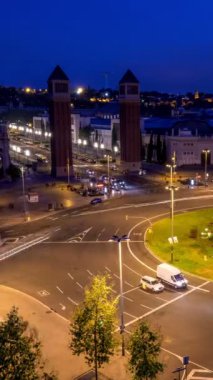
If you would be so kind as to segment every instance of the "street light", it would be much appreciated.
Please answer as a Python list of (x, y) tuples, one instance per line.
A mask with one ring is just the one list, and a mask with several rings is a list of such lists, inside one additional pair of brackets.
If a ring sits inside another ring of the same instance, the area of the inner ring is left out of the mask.
[(121, 320), (120, 327), (120, 332), (122, 339), (122, 356), (125, 356), (125, 352), (124, 335), (125, 326), (124, 323), (124, 317), (123, 312), (124, 314), (123, 295), (123, 281), (122, 262), (122, 252), (121, 243), (124, 241), (128, 241), (129, 239), (127, 235), (123, 235), (120, 237), (114, 234), (110, 240), (111, 241), (116, 242), (118, 243), (119, 253), (119, 267), (120, 287), (120, 322)]
[(70, 185), (70, 161), (68, 157), (67, 160), (67, 173), (68, 179), (67, 177), (68, 185), (69, 187)]
[(30, 219), (29, 213), (28, 213), (26, 201), (25, 188), (24, 173), (24, 168), (22, 165), (21, 169), (22, 183), (22, 190), (23, 198), (24, 212), (24, 216), (26, 221), (29, 221)]
[(82, 141), (79, 137), (77, 141), (78, 143), (78, 155), (80, 152), (80, 146), (82, 142)]
[(85, 153), (86, 152), (87, 140), (84, 139), (82, 143), (83, 143), (84, 149)]
[(174, 191), (178, 190), (178, 187), (173, 184), (173, 169), (175, 169), (176, 165), (177, 164), (170, 164), (172, 165), (167, 164), (166, 167), (170, 168), (170, 184), (165, 188), (168, 190), (170, 190), (171, 202), (170, 216), (171, 222), (171, 237), (168, 238), (171, 248), (171, 262), (173, 262), (173, 255), (174, 247), (174, 243), (177, 243), (178, 241), (176, 236), (174, 236)]
[(210, 150), (208, 149), (203, 149), (202, 152), (204, 153), (205, 159), (205, 186), (207, 186), (207, 181), (208, 177), (207, 172), (207, 163), (208, 155), (210, 152)]
[(96, 156), (96, 160), (98, 160), (98, 142), (94, 142), (94, 148), (97, 149)]
[(108, 193), (109, 195), (110, 185), (110, 167), (109, 163), (110, 159), (110, 155), (109, 156), (108, 154), (104, 156), (107, 158), (107, 172), (108, 182), (107, 180), (108, 184)]

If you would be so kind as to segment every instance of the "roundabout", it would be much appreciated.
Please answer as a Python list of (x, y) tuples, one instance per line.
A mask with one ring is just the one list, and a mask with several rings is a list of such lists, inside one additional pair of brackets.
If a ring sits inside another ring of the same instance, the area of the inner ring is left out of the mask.
[[(108, 242), (113, 235), (128, 235), (130, 240), (122, 243), (123, 269), (124, 321), (126, 337), (134, 328), (137, 321), (144, 318), (154, 327), (160, 328), (163, 337), (162, 350), (162, 360), (168, 365), (160, 380), (171, 380), (171, 373), (176, 367), (180, 367), (183, 356), (190, 355), (189, 373), (195, 370), (213, 371), (211, 348), (213, 337), (212, 321), (213, 313), (213, 283), (192, 275), (186, 275), (189, 282), (188, 289), (178, 290), (166, 288), (161, 294), (155, 294), (142, 290), (139, 284), (142, 276), (150, 276), (155, 277), (156, 269), (160, 261), (147, 250), (146, 246), (154, 232), (148, 232), (155, 222), (169, 217), (169, 202), (163, 194), (155, 195), (148, 196), (118, 199), (113, 202), (105, 202), (94, 207), (85, 206), (75, 210), (70, 210), (66, 215), (60, 211), (54, 219), (49, 217), (36, 222), (31, 225), (26, 225), (26, 232), (23, 226), (17, 226), (14, 230), (14, 237), (21, 233), (27, 236), (31, 233), (48, 232), (48, 239), (32, 246), (28, 243), (19, 253), (1, 262), (0, 271), (1, 283), (30, 295), (46, 305), (51, 310), (69, 320), (76, 306), (82, 301), (84, 289), (94, 275), (109, 273), (114, 284), (115, 294), (119, 295), (119, 273), (118, 250), (116, 244)], [(199, 206), (204, 208), (211, 207), (211, 196), (189, 198), (184, 195), (176, 201), (175, 216), (197, 207), (199, 201)]]

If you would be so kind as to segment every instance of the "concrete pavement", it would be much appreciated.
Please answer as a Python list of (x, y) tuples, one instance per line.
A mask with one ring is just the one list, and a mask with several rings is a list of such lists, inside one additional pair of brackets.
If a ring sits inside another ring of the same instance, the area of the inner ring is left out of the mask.
[[(19, 313), (24, 319), (28, 321), (31, 328), (36, 329), (38, 337), (42, 344), (42, 353), (46, 363), (45, 369), (48, 371), (54, 371), (57, 375), (59, 380), (84, 379), (94, 379), (93, 372), (84, 362), (84, 358), (72, 355), (71, 351), (68, 347), (70, 339), (69, 332), (69, 321), (53, 311), (39, 301), (19, 291), (0, 285), (0, 320), (6, 319), (6, 315), (14, 305), (19, 308)], [(118, 379), (123, 380), (131, 378), (127, 375), (126, 365), (127, 359), (119, 356), (114, 357), (110, 364), (106, 365), (104, 369), (99, 372), (102, 374), (101, 379)]]

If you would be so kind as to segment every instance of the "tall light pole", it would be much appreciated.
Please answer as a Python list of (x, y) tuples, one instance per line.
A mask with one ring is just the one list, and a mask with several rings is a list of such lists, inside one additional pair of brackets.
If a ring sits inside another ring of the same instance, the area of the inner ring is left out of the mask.
[(205, 161), (205, 186), (207, 186), (207, 163), (208, 155), (210, 152), (210, 150), (208, 149), (203, 149), (202, 152), (204, 153)]
[(122, 339), (122, 356), (125, 356), (125, 351), (124, 332), (125, 328), (124, 321), (124, 312), (123, 293), (123, 280), (122, 261), (122, 247), (121, 245), (122, 241), (128, 241), (129, 239), (127, 235), (123, 235), (120, 237), (114, 234), (110, 240), (110, 241), (114, 241), (118, 243), (119, 259), (119, 267), (120, 287), (120, 332)]
[(21, 169), (22, 183), (22, 190), (23, 198), (24, 212), (24, 216), (26, 221), (29, 221), (30, 219), (29, 214), (27, 208), (26, 199), (25, 188), (24, 173), (24, 168), (22, 165)]
[[(176, 166), (177, 165), (173, 163), (171, 164), (167, 164), (166, 167), (170, 168), (170, 182), (169, 186), (166, 187), (167, 190), (170, 190), (170, 202), (171, 200), (170, 211), (171, 229), (171, 236), (169, 239), (171, 250), (171, 262), (173, 262), (174, 250), (174, 243), (177, 242), (177, 237), (174, 236), (174, 191), (178, 189), (173, 183), (173, 170), (174, 170)], [(172, 161), (174, 162), (173, 158)]]
[(68, 157), (67, 159), (67, 173), (68, 179), (67, 177), (68, 186), (70, 186), (70, 162)]
[(108, 182), (107, 180), (108, 186), (108, 195), (110, 191), (110, 167), (109, 163), (110, 159), (110, 155), (108, 154), (104, 156), (107, 157), (107, 174)]
[(96, 154), (96, 160), (98, 160), (98, 142), (94, 142), (94, 148), (97, 149)]

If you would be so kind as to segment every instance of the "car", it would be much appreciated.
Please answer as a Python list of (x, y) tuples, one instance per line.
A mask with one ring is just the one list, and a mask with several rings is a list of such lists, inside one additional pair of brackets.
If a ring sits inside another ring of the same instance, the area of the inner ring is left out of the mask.
[(102, 199), (100, 198), (95, 198), (93, 199), (92, 199), (90, 203), (91, 205), (95, 205), (99, 203), (102, 203)]
[(160, 292), (164, 290), (164, 285), (155, 278), (154, 278), (150, 276), (142, 276), (141, 281), (140, 279), (140, 284), (141, 288), (145, 290), (149, 290), (155, 293)]

